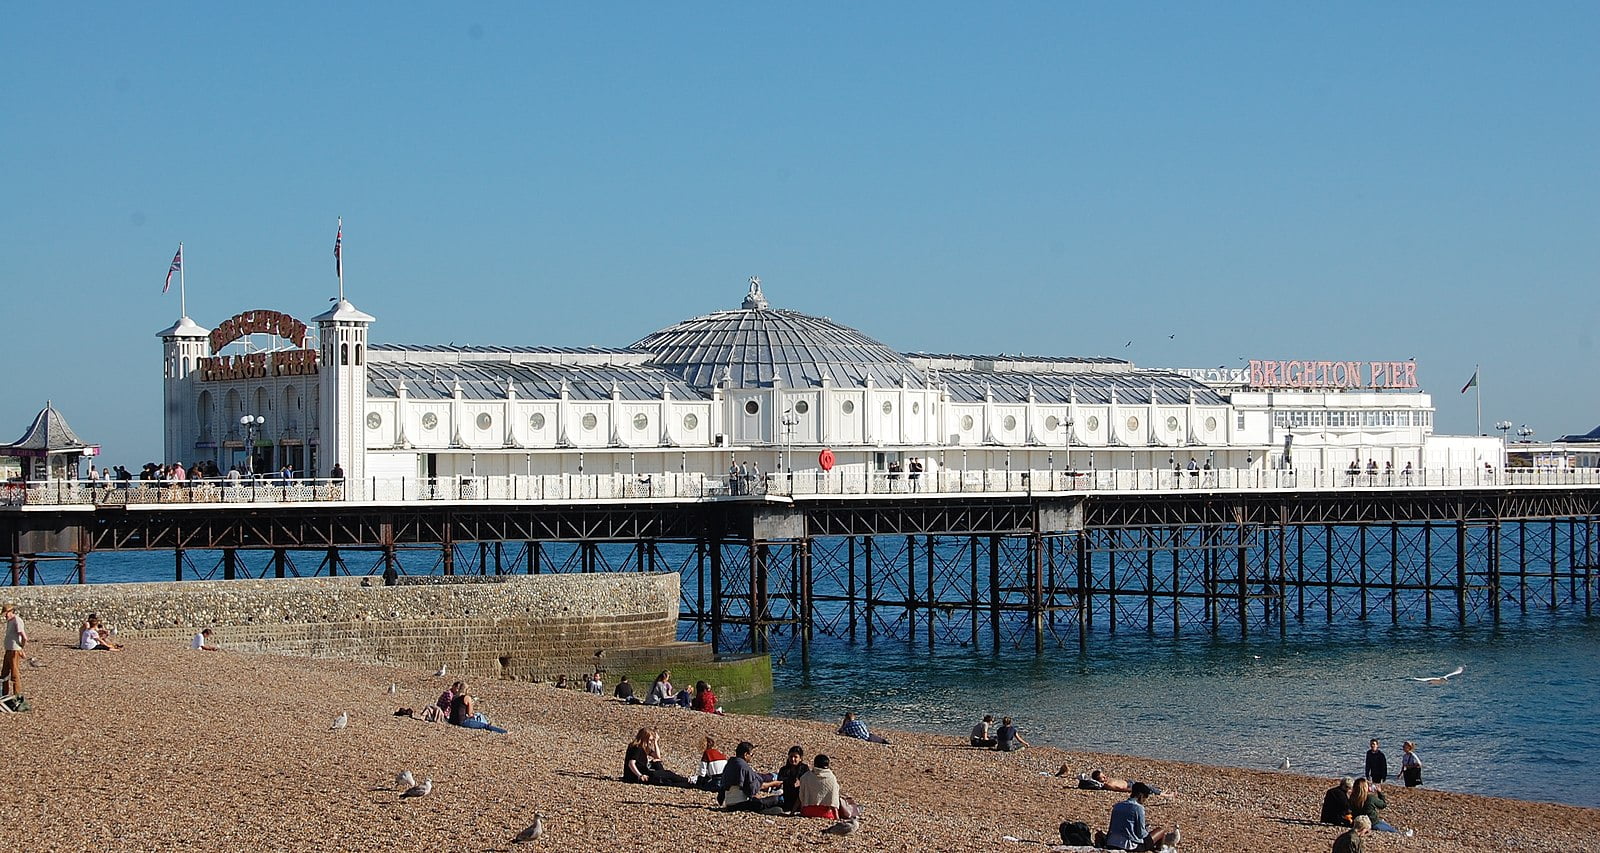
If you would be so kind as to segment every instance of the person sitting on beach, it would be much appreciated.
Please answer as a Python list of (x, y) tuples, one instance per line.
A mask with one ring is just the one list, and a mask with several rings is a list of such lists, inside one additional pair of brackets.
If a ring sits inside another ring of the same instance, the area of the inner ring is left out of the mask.
[(623, 675), (614, 689), (614, 697), (620, 700), (631, 703), (636, 703), (639, 701), (635, 696), (634, 688), (627, 675)]
[(970, 736), (970, 743), (972, 747), (989, 748), (994, 748), (998, 742), (992, 735), (990, 730), (994, 720), (993, 715), (985, 715), (981, 721), (973, 726)]
[(80, 626), (80, 640), (79, 645), (81, 650), (99, 650), (120, 651), (122, 647), (110, 641), (109, 637), (102, 627), (99, 618), (94, 614), (90, 614)]
[(728, 810), (746, 810), (762, 812), (772, 809), (782, 812), (781, 799), (777, 796), (761, 796), (761, 792), (782, 785), (778, 780), (766, 781), (753, 769), (750, 760), (754, 745), (746, 740), (738, 744), (734, 758), (728, 761), (723, 774), (719, 800)]
[(558, 689), (567, 689), (569, 686), (567, 680), (567, 676), (564, 674), (560, 674), (552, 685)]
[(713, 791), (720, 791), (721, 779), (728, 761), (728, 756), (715, 746), (715, 741), (709, 734), (702, 738), (702, 751), (698, 773), (693, 779), (698, 787)]
[(811, 769), (800, 777), (798, 784), (797, 799), (800, 816), (836, 820), (841, 801), (839, 783), (830, 766), (830, 758), (824, 754), (817, 754), (814, 759)]
[(1011, 717), (1007, 716), (1002, 718), (1001, 725), (997, 731), (995, 749), (999, 751), (1016, 751), (1031, 745), (1025, 739), (1021, 737)]
[(1325, 792), (1321, 808), (1320, 823), (1349, 827), (1351, 824), (1350, 805), (1349, 800), (1354, 780), (1350, 777), (1343, 777), (1332, 787)]
[(656, 677), (644, 702), (648, 705), (668, 705), (675, 704), (675, 696), (670, 679), (670, 670), (664, 670)]
[(640, 729), (626, 750), (623, 777), (623, 781), (632, 783), (690, 787), (688, 779), (666, 768), (660, 757), (658, 732), (653, 728), (646, 727)]
[(1131, 851), (1159, 851), (1167, 839), (1168, 830), (1159, 826), (1147, 826), (1144, 802), (1153, 792), (1146, 784), (1133, 782), (1129, 797), (1113, 806), (1110, 815), (1110, 827), (1103, 840), (1095, 845), (1111, 849)]
[(467, 728), (484, 730), (496, 733), (507, 733), (506, 729), (492, 724), (483, 714), (475, 710), (476, 703), (473, 697), (467, 694), (465, 684), (458, 681), (455, 686), (459, 688), (451, 702), (448, 721), (453, 725)]
[(708, 713), (718, 713), (717, 700), (708, 683), (704, 679), (696, 682), (691, 705), (692, 710)]
[(1387, 832), (1399, 832), (1396, 828), (1381, 819), (1378, 815), (1379, 810), (1386, 808), (1387, 804), (1379, 786), (1364, 778), (1355, 779), (1349, 801), (1351, 818), (1365, 816), (1369, 819), (1373, 830)]
[(585, 677), (585, 689), (587, 693), (603, 696), (603, 684), (600, 673), (597, 671)]
[(804, 751), (800, 745), (794, 745), (788, 751), (785, 762), (778, 770), (776, 776), (781, 785), (780, 797), (784, 810), (791, 813), (799, 810), (799, 780), (810, 771), (810, 767), (803, 761)]
[(888, 741), (880, 736), (872, 735), (868, 730), (865, 724), (857, 720), (853, 712), (847, 712), (844, 717), (838, 733), (842, 735), (880, 744), (888, 744)]
[(1332, 847), (1333, 853), (1364, 853), (1366, 840), (1373, 830), (1371, 820), (1365, 815), (1359, 815), (1354, 820), (1350, 829), (1338, 836), (1335, 840)]
[(201, 650), (216, 651), (220, 649), (216, 646), (211, 644), (211, 639), (213, 631), (211, 627), (206, 627), (196, 634), (191, 641), (191, 650)]

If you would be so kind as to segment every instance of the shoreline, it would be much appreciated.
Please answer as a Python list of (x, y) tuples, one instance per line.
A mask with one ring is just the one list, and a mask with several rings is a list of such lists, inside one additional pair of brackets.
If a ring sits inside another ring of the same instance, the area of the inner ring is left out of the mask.
[[(140, 638), (121, 653), (75, 651), (70, 632), (37, 627), (29, 648), (46, 666), (22, 670), (32, 713), (0, 717), (11, 747), (0, 803), (14, 827), (0, 849), (243, 850), (319, 847), (343, 850), (501, 850), (540, 810), (550, 830), (545, 843), (672, 849), (718, 844), (756, 849), (827, 844), (862, 849), (1018, 850), (1003, 837), (1056, 844), (1056, 824), (1072, 819), (1103, 827), (1116, 793), (1076, 790), (1074, 779), (1049, 776), (1063, 763), (1077, 772), (1100, 766), (1117, 776), (1148, 781), (1169, 793), (1149, 802), (1151, 822), (1182, 825), (1186, 849), (1212, 851), (1327, 851), (1339, 830), (1314, 823), (1327, 778), (1040, 747), (1007, 754), (976, 750), (953, 736), (881, 730), (894, 744), (884, 746), (838, 737), (832, 723), (736, 713), (720, 716), (618, 703), (578, 692), (516, 682), (468, 682), (489, 715), (512, 732), (502, 736), (391, 716), (397, 706), (425, 707), (446, 684), (429, 673), (333, 659), (200, 652)], [(707, 792), (629, 785), (618, 781), (623, 747), (642, 724), (659, 727), (667, 766), (692, 773), (700, 736), (710, 733), (724, 747), (750, 739), (758, 769), (773, 770), (791, 743), (830, 755), (844, 791), (866, 806), (860, 832), (843, 840), (820, 836), (825, 821), (721, 812)], [(1385, 818), (1415, 836), (1375, 836), (1368, 849), (1413, 851), (1590, 850), (1600, 835), (1600, 809), (1392, 786)], [(402, 803), (389, 783), (400, 768), (436, 779), (432, 796)], [(349, 728), (330, 732), (332, 718), (350, 710)]]

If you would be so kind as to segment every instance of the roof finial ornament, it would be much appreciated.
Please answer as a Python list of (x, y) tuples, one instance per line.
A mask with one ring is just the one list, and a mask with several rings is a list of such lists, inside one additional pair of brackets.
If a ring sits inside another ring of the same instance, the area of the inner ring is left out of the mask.
[(744, 310), (767, 310), (769, 305), (761, 291), (761, 282), (759, 276), (751, 276), (749, 280), (749, 290), (741, 305)]

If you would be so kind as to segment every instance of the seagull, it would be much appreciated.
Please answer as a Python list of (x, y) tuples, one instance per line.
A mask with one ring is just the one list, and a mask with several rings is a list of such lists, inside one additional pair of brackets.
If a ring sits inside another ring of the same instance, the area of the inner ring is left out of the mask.
[(349, 720), (349, 711), (344, 711), (338, 717), (334, 719), (329, 730), (341, 730), (347, 727)]
[(522, 831), (513, 839), (514, 843), (523, 843), (539, 839), (544, 834), (545, 828), (542, 819), (542, 814), (536, 813), (533, 823)]
[(431, 777), (425, 778), (422, 783), (412, 786), (399, 795), (402, 798), (413, 798), (426, 796), (430, 794), (433, 786), (433, 781)]
[(1281, 771), (1287, 771), (1291, 769), (1291, 764), (1289, 759), (1284, 757), (1277, 768)]
[(47, 665), (34, 657), (27, 657), (27, 663), (30, 668), (41, 668)]
[(1456, 669), (1449, 673), (1440, 676), (1426, 677), (1412, 677), (1412, 681), (1434, 685), (1438, 685), (1445, 684), (1450, 678), (1464, 673), (1464, 666), (1458, 666)]
[(398, 691), (398, 686), (396, 682), (391, 682), (387, 689), (388, 696), (393, 696), (397, 695)]
[(1169, 334), (1169, 340), (1175, 339), (1175, 333), (1171, 334)]
[(844, 836), (850, 835), (856, 832), (859, 826), (859, 818), (852, 818), (846, 821), (840, 821), (822, 830), (822, 834), (826, 834)]
[(404, 790), (412, 788), (417, 784), (412, 773), (408, 770), (403, 770), (395, 776), (395, 787)]
[(1130, 340), (1125, 343), (1125, 348), (1131, 347), (1132, 341)]
[(1178, 824), (1174, 824), (1172, 829), (1167, 835), (1164, 841), (1164, 844), (1174, 848), (1178, 846), (1181, 841), (1181, 831)]
[(438, 678), (447, 676), (447, 664), (442, 664), (434, 673), (434, 677)]

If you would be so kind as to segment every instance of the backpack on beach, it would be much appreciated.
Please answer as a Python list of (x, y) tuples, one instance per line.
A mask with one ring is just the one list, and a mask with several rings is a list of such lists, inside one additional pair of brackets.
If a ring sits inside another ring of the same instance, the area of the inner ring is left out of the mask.
[(1092, 845), (1093, 839), (1091, 828), (1084, 822), (1078, 821), (1076, 822), (1062, 822), (1059, 827), (1059, 831), (1062, 843), (1066, 845), (1083, 846)]

